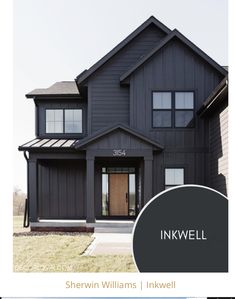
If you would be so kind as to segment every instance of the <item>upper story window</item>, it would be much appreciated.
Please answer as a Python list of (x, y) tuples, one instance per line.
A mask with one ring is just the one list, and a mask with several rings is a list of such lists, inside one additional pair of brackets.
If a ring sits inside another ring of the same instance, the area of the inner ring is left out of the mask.
[(184, 184), (184, 168), (165, 168), (165, 189), (168, 189), (172, 187)]
[(192, 92), (175, 92), (175, 127), (193, 127), (194, 111), (194, 93)]
[(153, 95), (153, 127), (171, 127), (172, 125), (172, 103), (171, 92), (154, 92)]
[(82, 133), (82, 109), (46, 109), (46, 133)]
[(63, 133), (63, 110), (61, 109), (47, 109), (46, 112), (46, 133)]
[(80, 109), (65, 109), (65, 133), (82, 133), (82, 110)]
[(153, 92), (153, 104), (152, 108), (153, 110), (153, 127), (156, 128), (173, 128), (171, 127), (180, 128), (193, 127), (194, 123), (194, 92)]

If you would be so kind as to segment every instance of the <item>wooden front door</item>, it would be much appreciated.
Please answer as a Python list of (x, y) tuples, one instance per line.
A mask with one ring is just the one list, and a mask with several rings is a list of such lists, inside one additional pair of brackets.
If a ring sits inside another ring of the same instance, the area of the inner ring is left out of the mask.
[(128, 216), (128, 174), (124, 173), (120, 173), (118, 174), (109, 174), (109, 215), (112, 216)]

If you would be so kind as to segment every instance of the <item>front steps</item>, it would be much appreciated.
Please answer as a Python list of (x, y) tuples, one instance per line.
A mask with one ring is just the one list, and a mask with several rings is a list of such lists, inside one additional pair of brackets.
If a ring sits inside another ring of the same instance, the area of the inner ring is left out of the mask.
[(38, 222), (30, 223), (31, 231), (37, 232), (88, 232), (93, 233), (91, 232), (98, 233), (131, 233), (134, 225), (134, 221), (126, 220), (119, 220), (121, 221), (113, 220), (98, 220), (94, 223), (86, 223), (86, 221), (80, 220), (81, 221), (65, 220), (42, 220)]

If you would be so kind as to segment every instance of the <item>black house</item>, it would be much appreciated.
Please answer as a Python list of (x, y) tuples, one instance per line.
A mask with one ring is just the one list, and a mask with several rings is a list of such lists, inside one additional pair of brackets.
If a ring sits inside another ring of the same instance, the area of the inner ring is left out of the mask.
[[(97, 220), (135, 219), (142, 207), (155, 195), (165, 189), (182, 184), (199, 184), (212, 187), (226, 194), (226, 174), (222, 173), (223, 179), (217, 179), (219, 166), (218, 161), (227, 151), (223, 149), (220, 118), (222, 112), (227, 110), (227, 94), (224, 89), (228, 71), (213, 60), (178, 31), (171, 30), (153, 17), (152, 16), (100, 60), (87, 70), (78, 75), (74, 82), (58, 82), (46, 89), (36, 89), (25, 96), (34, 100), (36, 111), (35, 139), (20, 146), (19, 150), (23, 151), (28, 164), (28, 184), (29, 220), (32, 229), (40, 229), (43, 223), (48, 228), (53, 220), (63, 226), (69, 226), (69, 220), (76, 222), (78, 227), (93, 228)], [(226, 159), (224, 159), (222, 170), (227, 173)]]

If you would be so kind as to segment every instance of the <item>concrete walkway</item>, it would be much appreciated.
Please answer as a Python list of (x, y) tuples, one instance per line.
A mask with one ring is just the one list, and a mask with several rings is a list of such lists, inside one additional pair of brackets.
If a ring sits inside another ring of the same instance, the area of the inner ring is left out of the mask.
[(132, 254), (132, 234), (128, 233), (94, 233), (93, 236), (95, 238), (93, 242), (91, 244), (86, 250), (83, 255), (89, 255), (93, 256), (100, 255), (128, 255)]

